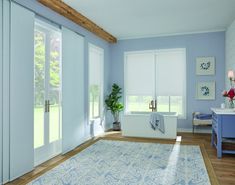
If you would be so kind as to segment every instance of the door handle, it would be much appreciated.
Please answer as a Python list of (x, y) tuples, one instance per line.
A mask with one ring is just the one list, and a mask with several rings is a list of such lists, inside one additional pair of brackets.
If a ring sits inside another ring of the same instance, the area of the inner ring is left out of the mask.
[(50, 112), (50, 100), (47, 100), (47, 111)]
[(45, 100), (45, 112), (50, 112), (50, 101), (49, 100)]
[(45, 100), (45, 106), (44, 111), (47, 112), (47, 100)]

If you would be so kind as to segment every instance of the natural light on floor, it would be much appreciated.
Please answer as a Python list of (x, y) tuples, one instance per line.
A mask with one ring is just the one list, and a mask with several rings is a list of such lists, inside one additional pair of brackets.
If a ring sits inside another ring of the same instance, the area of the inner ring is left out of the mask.
[(182, 136), (177, 136), (176, 141), (177, 142), (181, 142), (182, 140)]
[[(170, 181), (169, 180), (171, 181), (169, 182), (175, 182), (175, 175), (174, 175), (177, 169), (177, 164), (179, 156), (180, 150), (180, 144), (178, 143), (176, 143), (173, 148), (172, 153), (170, 155), (168, 162), (168, 164), (164, 172), (164, 174), (165, 174), (163, 179), (162, 180), (162, 184), (168, 184), (166, 183)], [(172, 179), (170, 179), (167, 178), (172, 177)]]

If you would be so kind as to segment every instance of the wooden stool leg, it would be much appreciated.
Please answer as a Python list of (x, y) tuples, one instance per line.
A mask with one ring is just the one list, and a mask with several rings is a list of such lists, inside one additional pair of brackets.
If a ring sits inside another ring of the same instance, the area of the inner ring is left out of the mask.
[(193, 112), (192, 115), (192, 129), (194, 135), (194, 122), (195, 112)]

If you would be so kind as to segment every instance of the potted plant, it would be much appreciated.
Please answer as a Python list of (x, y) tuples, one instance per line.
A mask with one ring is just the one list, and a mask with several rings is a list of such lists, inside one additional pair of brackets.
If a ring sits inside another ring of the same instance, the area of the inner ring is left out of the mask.
[(120, 95), (122, 94), (121, 90), (122, 90), (118, 85), (114, 83), (112, 86), (112, 92), (106, 97), (105, 102), (108, 111), (109, 110), (110, 110), (112, 115), (113, 115), (114, 120), (113, 125), (113, 130), (118, 131), (121, 129), (119, 118), (119, 113), (123, 110), (124, 106), (123, 105), (119, 100), (120, 100), (122, 96)]

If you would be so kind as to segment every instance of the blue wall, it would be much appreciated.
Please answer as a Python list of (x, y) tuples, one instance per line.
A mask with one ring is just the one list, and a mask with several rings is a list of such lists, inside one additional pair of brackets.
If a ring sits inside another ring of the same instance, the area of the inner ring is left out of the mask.
[[(224, 82), (225, 68), (225, 32), (214, 32), (212, 33), (190, 34), (186, 35), (174, 36), (147, 38), (140, 39), (120, 40), (117, 44), (111, 45), (111, 70), (112, 78), (110, 79), (110, 83), (118, 83), (122, 87), (124, 87), (124, 52), (129, 51), (148, 50), (155, 49), (178, 48), (186, 48), (187, 70), (187, 108), (186, 106), (187, 114), (187, 119), (179, 120), (178, 124), (178, 128), (182, 128), (186, 129), (191, 128), (191, 115), (193, 111), (210, 112), (210, 107), (218, 107), (225, 99), (220, 95), (225, 86)], [(216, 72), (215, 76), (196, 76), (195, 72), (196, 64), (195, 58), (199, 56), (215, 56), (216, 60)], [(203, 81), (209, 81), (211, 80), (216, 81), (216, 99), (213, 101), (205, 101), (195, 99), (196, 91), (196, 82)], [(171, 78), (174, 80), (174, 77)]]
[[(85, 49), (84, 54), (85, 58), (84, 81), (85, 86), (83, 87), (85, 103), (84, 107), (86, 119), (84, 125), (85, 129), (85, 133), (80, 133), (86, 136), (88, 139), (90, 135), (90, 127), (88, 124), (88, 43), (91, 43), (100, 47), (104, 49), (104, 61), (105, 65), (104, 74), (105, 78), (104, 87), (104, 91), (106, 95), (108, 91), (110, 61), (110, 44), (103, 40), (81, 27), (56, 13), (40, 4), (35, 0), (14, 0), (11, 2), (15, 2), (32, 11), (38, 16), (41, 16), (59, 25), (62, 25), (78, 33), (84, 37), (84, 47)], [(9, 119), (9, 102), (9, 66), (10, 62), (9, 55), (9, 32), (10, 34), (9, 25), (9, 13), (10, 15), (9, 3), (10, 1), (6, 0), (0, 1), (2, 6), (2, 2), (5, 4), (3, 13), (4, 13), (5, 20), (4, 29), (1, 24), (0, 30), (4, 30), (5, 35), (1, 38), (4, 38), (3, 44), (4, 58), (4, 64), (3, 82), (3, 86), (7, 88), (3, 88), (1, 84), (0, 89), (1, 93), (3, 90), (3, 101), (4, 99), (3, 108), (3, 134), (1, 131), (2, 124), (0, 122), (0, 137), (3, 138), (3, 160), (1, 160), (3, 163), (3, 168), (1, 165), (0, 167), (3, 171), (3, 181), (6, 182), (9, 180), (9, 146), (9, 139), (10, 135), (9, 124), (10, 120)], [(13, 145), (21, 146), (20, 140)], [(0, 185), (1, 183), (1, 174), (0, 176)], [(107, 127), (111, 126), (108, 123)], [(0, 63), (0, 67), (3, 65)], [(16, 153), (11, 155), (17, 155)], [(22, 168), (19, 165), (18, 168)], [(33, 157), (32, 155), (28, 157)], [(2, 8), (1, 13), (2, 15)]]
[[(198, 34), (190, 35), (165, 37), (141, 39), (137, 39), (120, 41), (116, 44), (111, 45), (76, 24), (57, 14), (39, 3), (35, 0), (15, 0), (13, 1), (31, 10), (40, 16), (42, 16), (60, 25), (62, 25), (84, 36), (85, 46), (84, 57), (85, 55), (85, 84), (84, 88), (85, 100), (85, 107), (86, 113), (85, 117), (88, 118), (88, 101), (87, 93), (88, 85), (88, 44), (89, 42), (103, 48), (105, 53), (105, 65), (104, 74), (105, 78), (104, 87), (104, 94), (107, 94), (112, 83), (115, 82), (119, 84), (123, 87), (123, 78), (124, 74), (123, 66), (124, 52), (127, 51), (170, 48), (186, 47), (187, 51), (187, 120), (180, 120), (179, 127), (184, 128), (191, 128), (191, 113), (196, 110), (208, 112), (210, 107), (215, 107), (220, 105), (224, 100), (220, 93), (224, 87), (224, 69), (225, 65), (224, 62), (225, 58), (224, 54), (225, 46), (225, 33), (223, 32)], [(195, 99), (195, 86), (197, 81), (202, 81), (215, 80), (216, 82), (216, 101), (199, 101)], [(198, 56), (216, 56), (216, 76), (195, 76), (195, 58)], [(7, 181), (9, 176), (9, 154), (7, 154), (9, 151), (9, 120), (4, 122), (3, 125), (7, 126), (3, 131), (4, 134), (3, 139), (3, 149), (6, 153), (3, 160), (4, 164), (3, 170), (4, 181)], [(9, 97), (5, 97), (10, 93), (4, 93), (3, 97), (5, 102), (4, 103), (3, 120), (7, 120), (9, 113)], [(9, 70), (5, 70), (5, 73), (3, 74), (5, 86), (3, 87), (9, 86), (6, 81), (9, 77)], [(86, 135), (89, 136), (89, 132), (90, 130), (88, 124), (86, 124)], [(10, 33), (7, 26), (4, 29), (5, 33)], [(8, 48), (5, 42), (5, 50)], [(6, 64), (4, 69), (9, 68)], [(4, 3), (9, 1), (0, 1)], [(87, 119), (85, 123), (89, 123)], [(0, 90), (2, 92), (2, 85)], [(2, 25), (0, 28), (2, 31)], [(7, 63), (9, 60), (5, 60)], [(8, 53), (9, 51), (4, 52)]]

